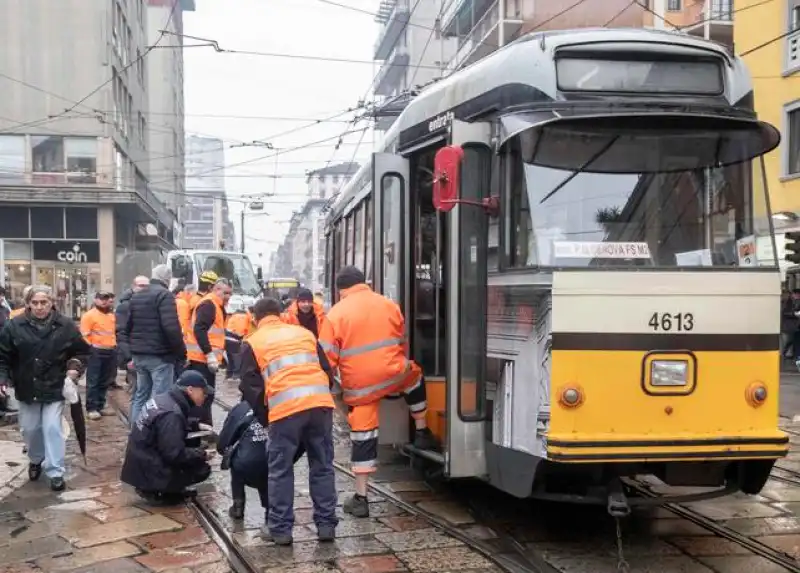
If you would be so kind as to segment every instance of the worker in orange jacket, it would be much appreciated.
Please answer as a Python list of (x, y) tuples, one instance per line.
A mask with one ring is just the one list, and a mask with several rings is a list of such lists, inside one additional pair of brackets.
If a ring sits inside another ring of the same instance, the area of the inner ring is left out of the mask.
[(81, 316), (80, 326), (81, 334), (92, 349), (88, 359), (86, 374), (87, 385), (86, 398), (87, 419), (98, 420), (102, 416), (114, 416), (114, 411), (105, 407), (107, 390), (112, 378), (116, 373), (117, 364), (116, 347), (116, 323), (114, 311), (114, 294), (107, 291), (98, 291), (94, 298), (94, 307)]
[(357, 517), (368, 517), (367, 489), (369, 473), (376, 471), (380, 401), (388, 395), (402, 393), (408, 405), (416, 427), (414, 447), (427, 451), (436, 447), (435, 438), (426, 425), (426, 390), (421, 370), (407, 355), (404, 318), (398, 304), (372, 290), (365, 282), (364, 273), (354, 266), (345, 266), (336, 277), (336, 286), (340, 294), (340, 300), (328, 313), (333, 335), (329, 340), (319, 339), (333, 368), (338, 366), (344, 402), (349, 408), (348, 420), (350, 427), (352, 469), (356, 476), (355, 495), (345, 502), (343, 510)]
[(338, 520), (335, 512), (337, 500), (333, 462), (333, 399), (331, 395), (332, 371), (324, 353), (313, 335), (304, 328), (284, 323), (280, 317), (282, 306), (278, 300), (268, 298), (257, 301), (253, 311), (258, 324), (258, 330), (249, 337), (242, 350), (242, 379), (240, 390), (262, 424), (268, 427), (268, 488), (269, 506), (267, 518), (267, 528), (272, 539), (278, 545), (292, 544), (294, 485), (293, 464), (299, 448), (305, 446), (309, 464), (309, 488), (314, 507), (314, 520), (320, 541), (333, 541)]
[(290, 304), (286, 311), (281, 315), (281, 319), (286, 323), (302, 326), (314, 334), (315, 338), (329, 339), (331, 336), (331, 326), (322, 306), (314, 301), (314, 297), (309, 289), (301, 288), (298, 292), (297, 296), (294, 302)]
[(226, 381), (232, 381), (239, 377), (239, 356), (242, 342), (249, 331), (251, 321), (249, 313), (244, 310), (238, 310), (228, 317), (226, 325), (225, 340), (225, 350), (227, 358), (227, 364)]
[[(216, 373), (224, 359), (226, 313), (225, 309), (232, 292), (232, 287), (227, 279), (219, 279), (209, 293), (204, 296), (194, 309), (192, 315), (191, 327), (186, 337), (187, 357), (189, 362), (188, 369), (200, 372), (206, 379), (209, 386), (216, 388)], [(211, 404), (213, 400), (210, 396), (202, 409), (202, 414), (199, 421), (212, 426)]]
[[(192, 292), (189, 297), (190, 310), (193, 311), (200, 302), (213, 288), (219, 279), (218, 275), (213, 271), (204, 271), (200, 276), (198, 280), (198, 287), (196, 292)], [(194, 291), (194, 286), (191, 287)]]

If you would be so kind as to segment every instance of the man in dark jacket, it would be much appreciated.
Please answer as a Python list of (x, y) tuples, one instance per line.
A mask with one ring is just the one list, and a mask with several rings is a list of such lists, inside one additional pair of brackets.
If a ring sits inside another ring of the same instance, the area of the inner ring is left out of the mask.
[(126, 370), (128, 377), (128, 383), (135, 382), (135, 370), (133, 367), (130, 346), (126, 336), (126, 328), (129, 312), (130, 300), (134, 293), (146, 288), (149, 284), (149, 279), (142, 275), (138, 275), (134, 280), (130, 289), (125, 290), (119, 298), (115, 313), (117, 348), (118, 368)]
[[(268, 507), (268, 493), (267, 450), (268, 438), (267, 429), (256, 419), (251, 406), (244, 399), (229, 412), (219, 436), (217, 450), (223, 457), (221, 470), (230, 469), (231, 475), (231, 487), (233, 502), (228, 514), (234, 519), (241, 520), (244, 516), (246, 495), (245, 486), (257, 489), (262, 507), (265, 511), (265, 524)], [(306, 451), (301, 443), (294, 458), (295, 464)]]
[(131, 402), (130, 421), (133, 425), (146, 402), (153, 396), (166, 392), (175, 383), (174, 369), (176, 362), (186, 362), (186, 348), (177, 313), (175, 298), (167, 287), (171, 277), (171, 269), (166, 265), (158, 265), (153, 270), (149, 286), (134, 293), (129, 302), (127, 319), (122, 332), (122, 339), (128, 344), (137, 374), (136, 390)]
[[(77, 381), (81, 362), (85, 364), (91, 349), (74, 323), (54, 309), (51, 289), (46, 286), (34, 286), (26, 295), (26, 311), (8, 322), (0, 333), (0, 396), (7, 396), (7, 388), (13, 384), (16, 398), (19, 403), (19, 420), (29, 459), (28, 477), (32, 481), (38, 480), (43, 470), (50, 480), (51, 490), (60, 491), (65, 488), (65, 438), (62, 432), (62, 417), (64, 406), (64, 381), (67, 376)], [(79, 365), (68, 365), (71, 359), (76, 359)]]
[(121, 474), (121, 480), (134, 487), (139, 495), (151, 502), (164, 503), (178, 503), (184, 500), (188, 486), (205, 481), (210, 475), (211, 469), (207, 461), (209, 456), (205, 450), (199, 447), (187, 447), (186, 440), (189, 432), (193, 430), (189, 421), (189, 414), (192, 409), (201, 406), (207, 397), (213, 394), (213, 390), (199, 373), (192, 371), (185, 371), (172, 388), (148, 401), (139, 418), (132, 426)]

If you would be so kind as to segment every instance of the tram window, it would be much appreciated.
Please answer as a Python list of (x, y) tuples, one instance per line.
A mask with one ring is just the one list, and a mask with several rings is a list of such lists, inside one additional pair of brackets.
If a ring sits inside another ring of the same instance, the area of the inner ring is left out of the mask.
[(363, 204), (358, 206), (353, 215), (354, 227), (354, 265), (363, 271), (364, 267), (364, 258), (363, 239), (364, 223), (363, 219), (364, 211)]
[(354, 237), (354, 219), (352, 211), (351, 214), (347, 217), (346, 222), (345, 247), (345, 265), (353, 265)]
[[(487, 264), (489, 272), (499, 270), (500, 236), (501, 229), (499, 217), (491, 217), (489, 221)], [(500, 196), (501, 178), (501, 165), (500, 156), (495, 154), (492, 161), (492, 170), (490, 190), (491, 196), (497, 197)]]
[(335, 236), (335, 243), (334, 254), (336, 262), (334, 273), (335, 274), (345, 266), (344, 257), (345, 252), (344, 243), (344, 234), (345, 220), (341, 219), (336, 223)]
[(506, 256), (510, 267), (523, 267), (536, 265), (536, 251), (531, 212), (523, 165), (519, 148), (514, 142), (505, 156), (503, 163), (503, 171), (507, 196), (506, 203), (508, 207), (506, 213), (507, 237)]
[(372, 281), (373, 279), (372, 275), (373, 259), (372, 247), (373, 229), (373, 205), (372, 198), (368, 197), (365, 201), (364, 207), (366, 224), (365, 222), (365, 256), (366, 256), (364, 272), (367, 281)]
[(405, 207), (403, 199), (404, 193), (404, 181), (399, 175), (385, 175), (381, 181), (381, 198), (382, 260), (382, 291), (384, 295), (399, 303), (402, 303), (401, 296), (402, 274), (403, 243), (404, 239), (401, 226), (401, 215)]

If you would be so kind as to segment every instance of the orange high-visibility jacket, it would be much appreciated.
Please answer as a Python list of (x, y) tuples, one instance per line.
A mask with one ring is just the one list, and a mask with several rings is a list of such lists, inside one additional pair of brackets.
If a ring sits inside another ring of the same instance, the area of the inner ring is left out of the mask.
[(15, 309), (10, 312), (9, 319), (12, 319), (24, 313), (26, 308), (25, 306)]
[(332, 307), (328, 314), (334, 336), (327, 340), (320, 336), (320, 344), (325, 351), (333, 368), (339, 367), (344, 403), (353, 406), (362, 405), (374, 402), (416, 384), (421, 375), (421, 370), (413, 361), (407, 358), (407, 349), (404, 318), (398, 305), (384, 296), (374, 292), (364, 283), (342, 291), (340, 301)]
[[(332, 333), (332, 328), (322, 306), (313, 302), (313, 309), (317, 322), (317, 327), (318, 337), (323, 340), (330, 340)], [(300, 325), (298, 317), (299, 309), (295, 300), (281, 316), (281, 320), (287, 324)]]
[(257, 331), (249, 337), (248, 344), (252, 349), (265, 383), (265, 403), (268, 409), (268, 421), (271, 423), (296, 413), (319, 407), (334, 409), (328, 376), (320, 365), (317, 350), (317, 342), (312, 333), (302, 327), (285, 324), (277, 316), (268, 316), (259, 323)]
[(114, 349), (116, 345), (115, 322), (115, 316), (114, 312), (103, 312), (95, 307), (83, 314), (80, 321), (80, 326), (81, 334), (92, 347), (100, 349)]
[(176, 297), (176, 305), (178, 317), (182, 332), (185, 340), (186, 340), (186, 335), (189, 329), (191, 322), (191, 310), (188, 301), (184, 298)]
[(248, 313), (238, 312), (237, 313), (230, 315), (227, 321), (226, 329), (241, 339), (248, 334), (250, 326), (250, 318)]
[[(221, 299), (210, 292), (202, 298), (201, 303), (209, 299), (214, 304), (216, 311), (214, 324), (209, 330), (208, 335), (210, 344), (215, 355), (220, 363), (222, 362), (225, 342), (224, 314)], [(191, 324), (186, 336), (187, 358), (191, 361), (206, 363), (207, 361), (206, 356), (198, 344), (194, 332), (198, 303), (192, 311), (192, 315)]]
[(193, 293), (189, 298), (189, 303), (190, 311), (193, 312), (197, 305), (203, 300), (204, 297), (205, 296), (197, 293)]

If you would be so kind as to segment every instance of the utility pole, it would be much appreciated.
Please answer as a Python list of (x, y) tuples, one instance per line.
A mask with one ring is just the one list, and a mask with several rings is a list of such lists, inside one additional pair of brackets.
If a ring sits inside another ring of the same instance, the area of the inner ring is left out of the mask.
[(245, 252), (245, 217), (247, 205), (245, 203), (242, 208), (241, 215), (241, 221), (240, 230), (241, 234), (240, 243), (240, 251), (243, 255)]
[(711, 10), (712, 0), (705, 0), (703, 15), (704, 21), (703, 20), (704, 30), (704, 37), (707, 41), (711, 39), (710, 29), (711, 21)]
[(665, 22), (666, 0), (654, 0), (653, 7), (654, 16), (654, 20), (653, 24), (655, 29), (663, 30), (666, 29)]

